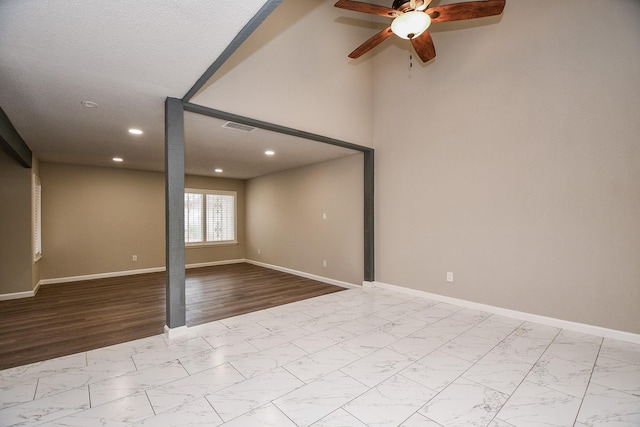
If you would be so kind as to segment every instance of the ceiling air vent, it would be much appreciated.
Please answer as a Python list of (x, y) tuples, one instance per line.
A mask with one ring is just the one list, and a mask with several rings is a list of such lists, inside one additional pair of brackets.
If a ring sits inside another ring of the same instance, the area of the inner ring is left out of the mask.
[(251, 132), (255, 130), (256, 128), (254, 127), (242, 124), (229, 121), (222, 126), (224, 128), (245, 132)]

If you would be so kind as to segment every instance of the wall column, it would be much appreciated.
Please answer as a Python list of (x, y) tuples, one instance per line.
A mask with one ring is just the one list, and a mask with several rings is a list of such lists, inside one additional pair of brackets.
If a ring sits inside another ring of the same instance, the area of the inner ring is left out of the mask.
[(374, 230), (375, 226), (374, 217), (374, 181), (375, 177), (374, 162), (374, 150), (368, 150), (364, 152), (364, 252), (364, 281), (371, 282), (375, 280), (375, 254), (374, 249), (375, 245)]
[(165, 210), (166, 232), (166, 321), (165, 332), (171, 338), (186, 334), (185, 270), (184, 219), (184, 112), (182, 102), (175, 98), (167, 98), (165, 105)]

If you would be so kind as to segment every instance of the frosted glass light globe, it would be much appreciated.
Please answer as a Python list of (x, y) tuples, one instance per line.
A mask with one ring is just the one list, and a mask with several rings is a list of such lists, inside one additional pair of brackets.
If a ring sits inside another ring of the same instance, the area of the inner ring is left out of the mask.
[(403, 39), (409, 39), (417, 37), (430, 27), (431, 20), (428, 14), (424, 12), (414, 11), (410, 11), (399, 16), (394, 19), (391, 25), (392, 32)]

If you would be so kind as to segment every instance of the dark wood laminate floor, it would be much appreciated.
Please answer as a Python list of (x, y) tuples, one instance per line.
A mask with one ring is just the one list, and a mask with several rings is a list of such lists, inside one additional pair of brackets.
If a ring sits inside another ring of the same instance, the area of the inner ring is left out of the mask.
[[(35, 297), (0, 302), (0, 370), (12, 367), (102, 347), (162, 333), (165, 323), (165, 272), (41, 286)], [(192, 326), (342, 290), (342, 288), (245, 263), (186, 270), (186, 285), (187, 325)]]

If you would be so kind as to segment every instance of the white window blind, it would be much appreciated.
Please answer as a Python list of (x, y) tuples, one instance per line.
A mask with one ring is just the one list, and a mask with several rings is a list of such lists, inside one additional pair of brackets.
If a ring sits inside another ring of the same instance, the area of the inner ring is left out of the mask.
[(185, 193), (185, 243), (192, 243), (203, 242), (204, 231), (203, 212), (203, 194), (191, 193)]
[(42, 240), (41, 199), (42, 192), (40, 179), (34, 175), (34, 181), (33, 190), (34, 188), (33, 218), (34, 260), (39, 259), (42, 255)]
[(185, 192), (185, 243), (189, 245), (205, 244), (236, 243), (236, 192), (188, 189)]
[(211, 194), (206, 194), (206, 223), (207, 241), (212, 242), (235, 241), (235, 195)]

